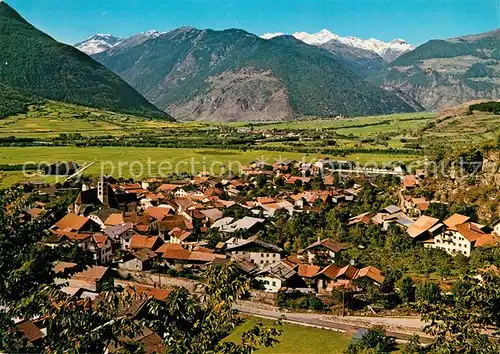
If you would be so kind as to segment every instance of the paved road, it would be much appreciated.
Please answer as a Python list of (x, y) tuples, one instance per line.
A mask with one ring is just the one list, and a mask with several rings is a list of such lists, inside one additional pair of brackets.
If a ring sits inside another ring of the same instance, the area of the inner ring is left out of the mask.
[[(284, 320), (287, 322), (308, 326), (323, 328), (350, 333), (353, 334), (359, 329), (365, 329), (376, 323), (371, 324), (367, 323), (363, 325), (361, 324), (350, 324), (339, 322), (335, 322), (334, 317), (327, 320), (328, 316), (321, 314), (302, 313), (282, 312), (276, 309), (266, 309), (250, 305), (248, 302), (236, 304), (235, 308), (242, 313), (273, 319), (278, 319), (284, 316)], [(402, 332), (386, 331), (386, 335), (393, 337), (401, 341), (407, 341), (411, 336), (410, 334)], [(432, 342), (432, 338), (422, 337), (421, 335), (421, 343), (428, 343)]]

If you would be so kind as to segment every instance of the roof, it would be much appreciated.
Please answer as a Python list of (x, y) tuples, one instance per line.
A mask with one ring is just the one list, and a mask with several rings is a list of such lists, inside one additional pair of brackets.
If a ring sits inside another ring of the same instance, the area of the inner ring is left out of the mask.
[(200, 211), (200, 212), (211, 220), (214, 221), (216, 221), (222, 218), (223, 216), (223, 212), (218, 209), (214, 208), (213, 209), (203, 210)]
[(457, 232), (468, 240), (468, 241), (473, 242), (477, 241), (479, 238), (485, 235), (485, 233), (472, 223), (467, 223), (465, 224), (460, 224), (456, 226), (456, 228)]
[(350, 218), (348, 221), (348, 225), (352, 225), (358, 223), (363, 223), (367, 224), (370, 222), (370, 218), (371, 212), (366, 212)]
[(220, 228), (221, 231), (231, 233), (240, 230), (248, 230), (255, 226), (257, 224), (262, 223), (266, 220), (264, 219), (256, 218), (245, 216), (245, 217), (236, 221), (235, 221), (231, 224), (226, 225)]
[(403, 177), (402, 182), (404, 187), (415, 187), (417, 184), (418, 186), (418, 181), (415, 175), (407, 175)]
[(372, 266), (368, 266), (359, 270), (355, 278), (357, 279), (365, 277), (367, 277), (375, 281), (380, 284), (383, 283), (384, 279), (385, 279), (381, 271), (377, 268)]
[(129, 222), (122, 225), (109, 226), (104, 229), (103, 232), (107, 234), (109, 236), (113, 238), (119, 236), (128, 231), (133, 229), (133, 222)]
[(67, 269), (77, 267), (77, 265), (76, 263), (66, 262), (57, 262), (54, 266), (54, 273), (62, 273)]
[(256, 274), (257, 275), (262, 275), (269, 274), (283, 281), (285, 281), (289, 279), (293, 276), (297, 274), (293, 269), (293, 268), (289, 266), (283, 262), (276, 262), (278, 263), (271, 264), (267, 266)]
[(355, 267), (351, 265), (348, 265), (340, 269), (336, 276), (336, 278), (343, 276), (347, 277), (346, 278), (351, 280), (354, 279), (358, 271), (359, 270)]
[(108, 235), (100, 234), (96, 234), (92, 235), (94, 240), (99, 248), (102, 248), (105, 244), (108, 239), (109, 239)]
[(133, 338), (127, 337), (120, 338), (120, 342), (116, 343), (112, 343), (107, 346), (108, 353), (122, 352), (124, 342), (125, 343), (134, 343), (140, 347), (142, 352), (146, 354), (157, 353), (162, 353), (166, 351), (166, 348), (162, 338), (155, 332), (146, 327), (144, 327), (138, 335)]
[(224, 259), (227, 258), (223, 255), (198, 251), (191, 251), (184, 249), (181, 245), (177, 244), (168, 244), (163, 254), (163, 258), (173, 260), (180, 260), (198, 262), (213, 262), (216, 258)]
[(410, 237), (415, 238), (425, 232), (430, 230), (432, 228), (438, 223), (439, 223), (439, 219), (434, 218), (427, 216), (423, 215), (425, 216), (422, 216), (418, 219), (409, 227), (407, 231), (410, 236)]
[(160, 221), (164, 220), (167, 216), (171, 214), (173, 210), (173, 208), (165, 206), (166, 207), (158, 206), (159, 207), (152, 206), (145, 210), (145, 214), (159, 221)]
[(234, 219), (235, 218), (230, 217), (227, 217), (220, 219), (213, 223), (211, 227), (209, 228), (219, 228), (232, 223)]
[(327, 266), (320, 271), (315, 275), (315, 277), (323, 275), (324, 276), (330, 279), (335, 279), (335, 278), (339, 272), (340, 268), (336, 265), (334, 264), (330, 264), (332, 265)]
[(132, 253), (132, 257), (133, 256), (143, 262), (156, 258), (158, 256), (156, 252), (154, 252), (149, 249), (142, 249), (138, 251)]
[(257, 199), (257, 203), (262, 204), (268, 204), (275, 203), (276, 201), (275, 199), (268, 197), (259, 197), (255, 199)]
[(55, 225), (59, 230), (68, 231), (78, 231), (82, 229), (90, 220), (88, 218), (74, 214), (69, 213), (65, 215), (62, 219), (58, 221)]
[(487, 234), (482, 236), (481, 236), (477, 239), (475, 243), (475, 247), (480, 247), (493, 246), (500, 242), (500, 236), (495, 235), (491, 234)]
[(170, 192), (178, 188), (182, 187), (182, 185), (170, 184), (163, 184), (159, 186), (157, 190), (159, 191), (166, 192)]
[(182, 230), (187, 229), (192, 229), (192, 226), (188, 220), (182, 215), (168, 215), (163, 221), (159, 221), (158, 224), (158, 228), (160, 232), (168, 233), (177, 227)]
[(390, 214), (394, 214), (400, 212), (401, 210), (402, 209), (395, 205), (391, 205), (386, 207), (381, 211), (385, 211)]
[(17, 326), (20, 332), (22, 332), (24, 336), (29, 342), (33, 342), (40, 339), (44, 336), (43, 332), (32, 322), (29, 320), (23, 320), (23, 321), (17, 324)]
[(252, 238), (244, 239), (239, 239), (232, 243), (228, 243), (226, 249), (228, 251), (230, 251), (244, 247), (255, 245), (258, 246), (268, 249), (275, 252), (281, 252), (282, 250), (281, 248), (273, 244), (260, 240), (255, 237), (250, 237)]
[(120, 225), (124, 223), (123, 214), (121, 213), (113, 213), (105, 220), (104, 224), (107, 225), (113, 226), (118, 225)]
[(444, 224), (449, 228), (455, 228), (457, 225), (466, 223), (470, 218), (470, 217), (459, 214), (454, 214), (448, 218), (444, 221)]
[(91, 266), (93, 267), (89, 267), (81, 272), (75, 273), (71, 278), (71, 279), (90, 280), (96, 280), (96, 281), (101, 279), (109, 269), (109, 267), (99, 266)]
[(338, 252), (349, 247), (345, 244), (340, 242), (338, 242), (330, 238), (326, 239), (317, 241), (308, 246), (305, 250), (309, 250), (318, 247), (324, 247), (334, 252)]
[(153, 249), (158, 240), (162, 240), (157, 236), (151, 236), (151, 237), (134, 234), (130, 240), (130, 245), (129, 247), (133, 249), (141, 249), (145, 248), (149, 249)]
[(311, 278), (315, 276), (321, 269), (321, 267), (313, 265), (304, 264), (300, 264), (299, 263), (297, 273), (298, 271), (299, 276), (307, 278)]
[(151, 297), (157, 300), (165, 301), (171, 293), (173, 291), (170, 289), (162, 289), (150, 287), (140, 285), (136, 285), (132, 287), (128, 286), (126, 290), (131, 293), (135, 292), (139, 295), (146, 295), (147, 297)]

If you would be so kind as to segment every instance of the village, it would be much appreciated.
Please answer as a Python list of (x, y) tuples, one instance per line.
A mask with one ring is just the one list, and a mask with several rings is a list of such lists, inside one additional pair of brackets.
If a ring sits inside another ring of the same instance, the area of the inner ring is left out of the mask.
[[(61, 274), (79, 265), (62, 261), (55, 264), (54, 271), (62, 276), (56, 281), (67, 295), (79, 299), (98, 299), (101, 292), (116, 286), (138, 290), (159, 300), (166, 300), (173, 286), (185, 286), (196, 292), (196, 286), (190, 286), (205, 269), (229, 263), (236, 265), (246, 277), (252, 280), (252, 295), (257, 299), (285, 299), (284, 303), (292, 304), (294, 299), (306, 297), (310, 305), (301, 308), (328, 310), (326, 298), (334, 292), (349, 292), (354, 297), (366, 298), (375, 289), (396, 287), (394, 279), (374, 264), (357, 262), (344, 254), (355, 247), (362, 253), (365, 246), (351, 242), (343, 242), (338, 238), (309, 235), (308, 242), (296, 245), (268, 240), (265, 230), (278, 224), (279, 217), (289, 218), (295, 215), (313, 215), (340, 205), (355, 205), (366, 187), (374, 184), (365, 180), (365, 186), (349, 176), (343, 179), (330, 173), (337, 163), (305, 164), (295, 161), (286, 161), (268, 165), (257, 162), (245, 167), (241, 176), (212, 177), (203, 172), (196, 176), (171, 179), (149, 178), (139, 181), (118, 181), (110, 177), (91, 178), (81, 183), (64, 216), (57, 219), (47, 231), (46, 246), (55, 247), (75, 244), (92, 254), (95, 265), (76, 272), (67, 280)], [(422, 170), (414, 174), (384, 177), (395, 185), (400, 200), (396, 203), (348, 217), (343, 227), (348, 229), (363, 225), (374, 226), (383, 234), (394, 227), (411, 243), (423, 246), (427, 253), (436, 248), (449, 254), (469, 257), (474, 249), (495, 246), (500, 240), (500, 223), (490, 227), (471, 221), (470, 217), (456, 213), (442, 220), (425, 214), (435, 201), (413, 196), (413, 191), (427, 178)], [(68, 188), (41, 184), (32, 186), (30, 204), (25, 207), (20, 222), (42, 219), (52, 220), (54, 215), (48, 206), (51, 199)], [(32, 340), (44, 336), (30, 320), (22, 325), (37, 333)]]

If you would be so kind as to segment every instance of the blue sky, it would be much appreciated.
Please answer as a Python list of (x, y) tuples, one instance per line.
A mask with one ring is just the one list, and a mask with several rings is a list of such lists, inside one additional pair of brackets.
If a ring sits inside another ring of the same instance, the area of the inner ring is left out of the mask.
[(500, 0), (295, 0), (151, 0), (5, 0), (29, 21), (58, 40), (72, 44), (97, 33), (109, 33), (122, 37), (150, 29), (166, 31), (183, 26), (218, 29), (239, 28), (258, 34), (266, 32), (282, 32), (291, 33), (297, 31), (316, 32), (324, 28), (343, 36), (372, 37), (387, 41), (400, 37), (418, 46), (432, 38), (446, 38), (483, 32), (500, 27)]

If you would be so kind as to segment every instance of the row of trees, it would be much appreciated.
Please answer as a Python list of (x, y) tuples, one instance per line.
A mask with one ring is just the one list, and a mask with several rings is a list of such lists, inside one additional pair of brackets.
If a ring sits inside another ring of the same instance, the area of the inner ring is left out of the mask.
[[(46, 230), (54, 220), (50, 219), (38, 219), (25, 223), (19, 223), (19, 213), (28, 201), (23, 190), (9, 189), (0, 193), (0, 352), (47, 352), (54, 353), (77, 352), (103, 352), (108, 345), (123, 345), (123, 352), (140, 352), (140, 348), (123, 339), (135, 337), (146, 327), (156, 331), (163, 339), (167, 353), (250, 353), (260, 346), (270, 346), (276, 343), (281, 332), (277, 327), (258, 324), (244, 334), (240, 343), (224, 342), (223, 338), (240, 322), (232, 307), (235, 301), (249, 291), (249, 282), (232, 264), (219, 268), (210, 268), (204, 276), (203, 295), (195, 295), (182, 288), (173, 291), (166, 302), (152, 300), (147, 303), (146, 316), (140, 319), (127, 315), (119, 314), (119, 309), (132, 304), (138, 300), (139, 295), (124, 293), (112, 288), (100, 294), (96, 301), (74, 299), (61, 292), (60, 287), (54, 284), (54, 278), (68, 277), (92, 263), (92, 256), (75, 244), (68, 244), (55, 248), (45, 247)], [(47, 335), (35, 343), (30, 344), (14, 322), (14, 318), (27, 319), (37, 319), (40, 326), (47, 329)], [(70, 261), (78, 264), (77, 269), (60, 274), (54, 274), (55, 261)], [(55, 216), (63, 213), (64, 202), (52, 201)]]

